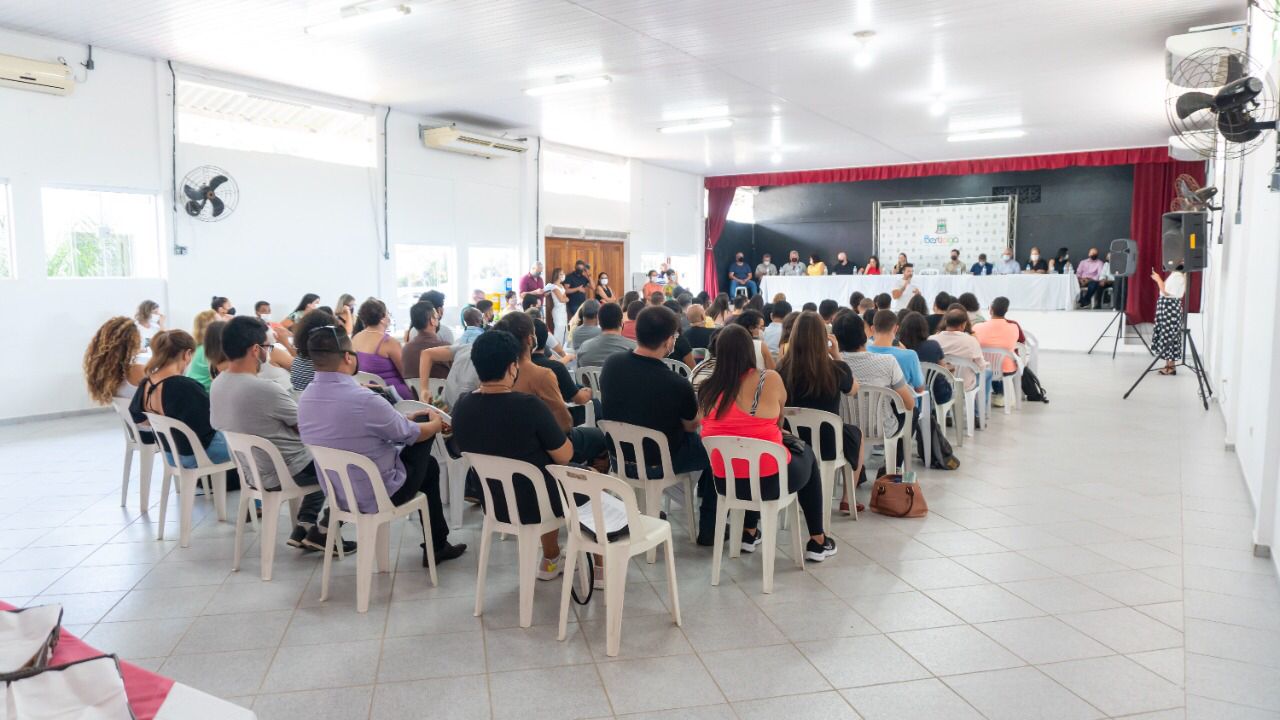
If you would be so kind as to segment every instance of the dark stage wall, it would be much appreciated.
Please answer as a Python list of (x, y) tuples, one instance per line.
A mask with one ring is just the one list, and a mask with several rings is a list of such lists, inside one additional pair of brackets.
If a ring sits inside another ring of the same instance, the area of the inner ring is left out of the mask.
[[(1045, 257), (1052, 257), (1060, 246), (1070, 248), (1073, 263), (1084, 257), (1091, 246), (1098, 247), (1103, 254), (1111, 239), (1128, 237), (1133, 185), (1133, 166), (1109, 166), (963, 176), (944, 176), (883, 181), (813, 184), (763, 188), (755, 200), (755, 226), (729, 222), (714, 252), (719, 266), (724, 272), (736, 251), (742, 250), (754, 266), (763, 252), (771, 252), (777, 265), (784, 262), (790, 249), (799, 249), (803, 260), (815, 249), (830, 266), (839, 250), (848, 252), (851, 261), (861, 267), (872, 250), (872, 203), (879, 201), (990, 196), (994, 187), (1039, 185), (1040, 203), (1019, 202), (1016, 240), (1017, 258), (1025, 265), (1031, 246), (1038, 246)], [(977, 258), (963, 258), (969, 264)]]

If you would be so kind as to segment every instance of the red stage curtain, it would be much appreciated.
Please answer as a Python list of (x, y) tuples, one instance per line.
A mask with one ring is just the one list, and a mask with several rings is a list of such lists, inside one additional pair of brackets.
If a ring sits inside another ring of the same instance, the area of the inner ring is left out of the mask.
[[(1161, 216), (1168, 211), (1176, 193), (1174, 182), (1178, 175), (1185, 173), (1204, 184), (1205, 163), (1170, 161), (1161, 163), (1135, 163), (1132, 202), (1130, 237), (1138, 244), (1138, 264), (1136, 272), (1128, 281), (1126, 308), (1129, 323), (1149, 323), (1154, 321), (1155, 305), (1158, 290), (1150, 275), (1152, 267), (1160, 267), (1162, 253)], [(1188, 288), (1188, 308), (1190, 312), (1199, 312), (1201, 272), (1190, 273)]]
[(1064, 168), (1068, 167), (1130, 165), (1170, 162), (1166, 147), (1128, 149), (1080, 152), (911, 164), (830, 169), (820, 170), (706, 177), (704, 184), (708, 190), (746, 186), (781, 186), (799, 184), (866, 181), (924, 177), (942, 175), (963, 175)]
[(719, 291), (719, 271), (714, 254), (714, 249), (723, 231), (736, 190), (736, 186), (726, 186), (708, 190), (708, 214), (706, 222), (706, 243), (704, 257), (704, 290), (713, 298)]

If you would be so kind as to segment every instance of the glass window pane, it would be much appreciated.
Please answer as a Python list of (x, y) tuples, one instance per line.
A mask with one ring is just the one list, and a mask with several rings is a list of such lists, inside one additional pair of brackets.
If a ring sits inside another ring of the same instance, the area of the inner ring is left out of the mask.
[(472, 295), (470, 291), (478, 289), (487, 294), (496, 293), (504, 293), (508, 284), (515, 287), (521, 274), (518, 267), (519, 254), (514, 248), (472, 247), (468, 251), (469, 277), (468, 287), (464, 289), (468, 298)]
[(53, 188), (43, 188), (42, 193), (43, 218), (47, 276), (52, 277), (159, 277), (159, 261), (157, 197), (153, 194)]
[(408, 310), (417, 300), (420, 295), (429, 290), (436, 290), (444, 293), (448, 303), (456, 302), (457, 292), (455, 277), (455, 252), (453, 247), (406, 244), (395, 244), (396, 305), (402, 317), (408, 318)]

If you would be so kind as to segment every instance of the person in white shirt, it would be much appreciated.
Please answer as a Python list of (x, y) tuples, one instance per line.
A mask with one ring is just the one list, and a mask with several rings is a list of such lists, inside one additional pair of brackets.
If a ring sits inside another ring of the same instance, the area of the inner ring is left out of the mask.
[(762, 257), (762, 261), (756, 266), (755, 275), (757, 278), (761, 278), (772, 275), (779, 275), (778, 267), (771, 262), (771, 254), (765, 252)]
[(792, 250), (789, 256), (789, 262), (780, 269), (779, 274), (783, 276), (805, 276), (807, 273), (807, 266), (802, 262), (800, 262), (800, 257), (798, 251)]
[(902, 279), (897, 287), (891, 290), (890, 294), (893, 299), (893, 310), (899, 310), (904, 309), (910, 301), (912, 296), (920, 294), (920, 290), (912, 282), (914, 269), (912, 263), (908, 263), (902, 267)]
[(1175, 375), (1177, 362), (1181, 360), (1183, 352), (1182, 330), (1182, 298), (1185, 293), (1187, 282), (1183, 267), (1180, 262), (1175, 269), (1164, 278), (1154, 269), (1151, 274), (1153, 281), (1157, 284), (1159, 293), (1156, 308), (1155, 326), (1151, 346), (1154, 353), (1160, 358), (1166, 360), (1166, 365), (1157, 372), (1162, 375)]
[(995, 274), (1019, 274), (1021, 269), (1017, 261), (1013, 258), (1011, 249), (1005, 249), (1001, 256), (1001, 260), (996, 265), (994, 270)]
[(782, 300), (772, 304), (770, 311), (771, 323), (763, 330), (762, 339), (774, 355), (779, 354), (780, 343), (783, 327), (783, 322), (793, 309), (789, 302)]

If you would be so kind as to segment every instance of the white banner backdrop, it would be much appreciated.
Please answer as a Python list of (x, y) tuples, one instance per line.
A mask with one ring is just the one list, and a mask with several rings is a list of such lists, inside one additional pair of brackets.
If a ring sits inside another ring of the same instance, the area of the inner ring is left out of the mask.
[(951, 250), (958, 249), (966, 268), (976, 262), (979, 254), (986, 253), (989, 262), (997, 262), (1003, 250), (1010, 245), (1010, 226), (1012, 219), (1011, 199), (1006, 197), (997, 200), (942, 204), (949, 201), (927, 201), (906, 205), (890, 202), (877, 203), (877, 251), (883, 267), (893, 267), (899, 253), (905, 253), (918, 274), (921, 269), (934, 268), (940, 271), (949, 258)]

